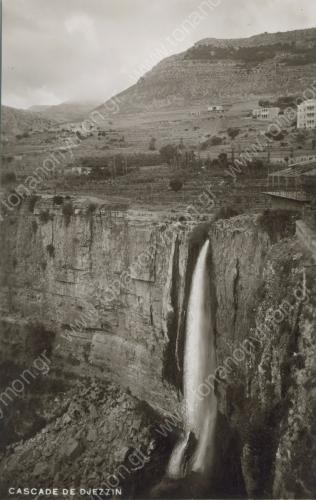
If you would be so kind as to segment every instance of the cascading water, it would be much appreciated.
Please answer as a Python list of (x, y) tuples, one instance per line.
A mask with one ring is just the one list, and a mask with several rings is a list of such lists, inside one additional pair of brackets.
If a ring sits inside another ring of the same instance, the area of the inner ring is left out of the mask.
[[(202, 474), (211, 467), (213, 459), (213, 444), (217, 407), (217, 401), (214, 393), (211, 388), (202, 395), (200, 389), (207, 380), (209, 376), (215, 373), (216, 365), (213, 329), (212, 324), (208, 274), (207, 269), (207, 259), (209, 247), (209, 242), (207, 239), (200, 252), (193, 275), (188, 306), (184, 360), (184, 392), (185, 414), (185, 436), (178, 443), (174, 449), (168, 467), (168, 476), (174, 478), (181, 478), (190, 471), (198, 472)], [(191, 435), (194, 435), (196, 444), (194, 454), (188, 459), (187, 452)]]

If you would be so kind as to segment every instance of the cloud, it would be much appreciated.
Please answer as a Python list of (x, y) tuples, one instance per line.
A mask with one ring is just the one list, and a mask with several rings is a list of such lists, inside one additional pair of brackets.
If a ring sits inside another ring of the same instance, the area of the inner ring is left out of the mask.
[[(203, 0), (161, 0), (154, 2), (142, 0), (3, 0), (3, 102), (14, 106), (27, 107), (33, 104), (55, 104), (64, 100), (85, 99), (98, 99), (102, 102), (131, 84), (130, 74), (148, 60), (148, 55), (161, 45), (192, 11), (198, 8)], [(182, 41), (174, 48), (174, 52), (181, 52), (200, 39), (207, 37), (227, 38), (248, 36), (265, 31), (273, 32), (316, 26), (316, 10), (311, 0), (221, 0), (221, 4)], [(150, 60), (154, 66), (160, 59), (158, 49)]]
[(91, 18), (85, 15), (78, 15), (78, 14), (66, 19), (65, 24), (66, 30), (70, 35), (74, 35), (77, 40), (82, 37), (86, 44), (88, 44), (90, 50), (99, 50), (99, 45), (94, 22)]

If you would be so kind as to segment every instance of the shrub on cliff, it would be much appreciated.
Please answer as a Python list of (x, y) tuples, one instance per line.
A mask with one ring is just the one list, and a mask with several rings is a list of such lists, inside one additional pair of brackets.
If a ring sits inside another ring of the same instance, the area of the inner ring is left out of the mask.
[(53, 218), (50, 214), (48, 210), (44, 210), (40, 212), (39, 219), (41, 223), (46, 224)]
[(32, 356), (33, 359), (40, 355), (44, 353), (49, 356), (51, 354), (54, 340), (55, 336), (55, 333), (47, 329), (44, 325), (40, 323), (35, 322), (28, 325), (27, 329), (25, 346), (26, 348), (26, 354)]
[(62, 205), (64, 200), (63, 196), (59, 195), (55, 195), (53, 199), (53, 203), (56, 205)]
[(241, 213), (237, 210), (237, 208), (230, 205), (228, 205), (220, 208), (217, 212), (214, 219), (214, 222), (218, 220), (225, 219), (229, 219), (237, 216)]
[(96, 211), (97, 207), (98, 206), (94, 203), (90, 203), (87, 209), (87, 214), (91, 215)]
[(33, 195), (30, 196), (29, 201), (29, 210), (32, 214), (34, 211), (34, 209), (37, 202), (40, 198), (39, 196), (33, 194)]
[(37, 234), (36, 233), (38, 229), (38, 225), (36, 220), (33, 220), (31, 225), (33, 234)]
[(62, 211), (65, 218), (66, 226), (68, 226), (70, 222), (71, 218), (74, 213), (74, 209), (71, 201), (64, 205)]
[(46, 248), (47, 251), (51, 258), (54, 258), (55, 254), (55, 248), (53, 244), (48, 244)]
[(299, 213), (283, 209), (278, 209), (274, 210), (270, 209), (266, 209), (258, 218), (258, 222), (262, 229), (268, 233), (272, 241), (276, 241), (280, 238), (283, 238), (293, 236), (295, 233), (295, 221), (299, 218)]

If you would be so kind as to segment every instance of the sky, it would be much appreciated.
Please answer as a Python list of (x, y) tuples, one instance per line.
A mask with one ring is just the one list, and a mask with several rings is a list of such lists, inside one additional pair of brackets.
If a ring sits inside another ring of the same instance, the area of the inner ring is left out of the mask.
[(33, 105), (52, 105), (67, 101), (85, 101), (104, 102), (113, 95), (135, 83), (139, 77), (162, 59), (166, 55), (182, 52), (199, 40), (207, 37), (226, 38), (245, 37), (264, 32), (273, 32), (316, 27), (316, 0), (212, 0), (214, 7), (202, 13), (189, 29), (186, 22), (200, 7), (204, 0), (2, 0), (2, 104), (25, 109)]

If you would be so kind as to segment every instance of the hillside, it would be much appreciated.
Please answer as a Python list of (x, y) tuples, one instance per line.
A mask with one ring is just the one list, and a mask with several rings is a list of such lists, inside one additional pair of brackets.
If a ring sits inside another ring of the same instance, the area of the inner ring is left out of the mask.
[(33, 130), (42, 130), (50, 127), (57, 124), (54, 120), (48, 119), (40, 113), (36, 113), (29, 111), (18, 109), (11, 107), (5, 106), (1, 106), (1, 130), (4, 135), (8, 136), (12, 136)]
[(45, 114), (46, 119), (54, 120), (60, 122), (74, 122), (84, 120), (87, 114), (91, 111), (97, 106), (98, 106), (99, 102), (95, 101), (85, 101), (81, 102), (73, 101), (68, 101), (62, 103), (58, 105), (49, 106), (41, 105), (37, 105), (30, 107), (28, 111)]
[(255, 96), (278, 96), (288, 94), (302, 94), (316, 78), (316, 28), (312, 29), (270, 34), (266, 33), (243, 39), (227, 40), (219, 40), (211, 38), (202, 40), (186, 51), (163, 60), (147, 73), (134, 85), (117, 96), (121, 101), (120, 111), (133, 111), (161, 107), (178, 108), (188, 104), (209, 104), (215, 101), (228, 102), (232, 99)]

